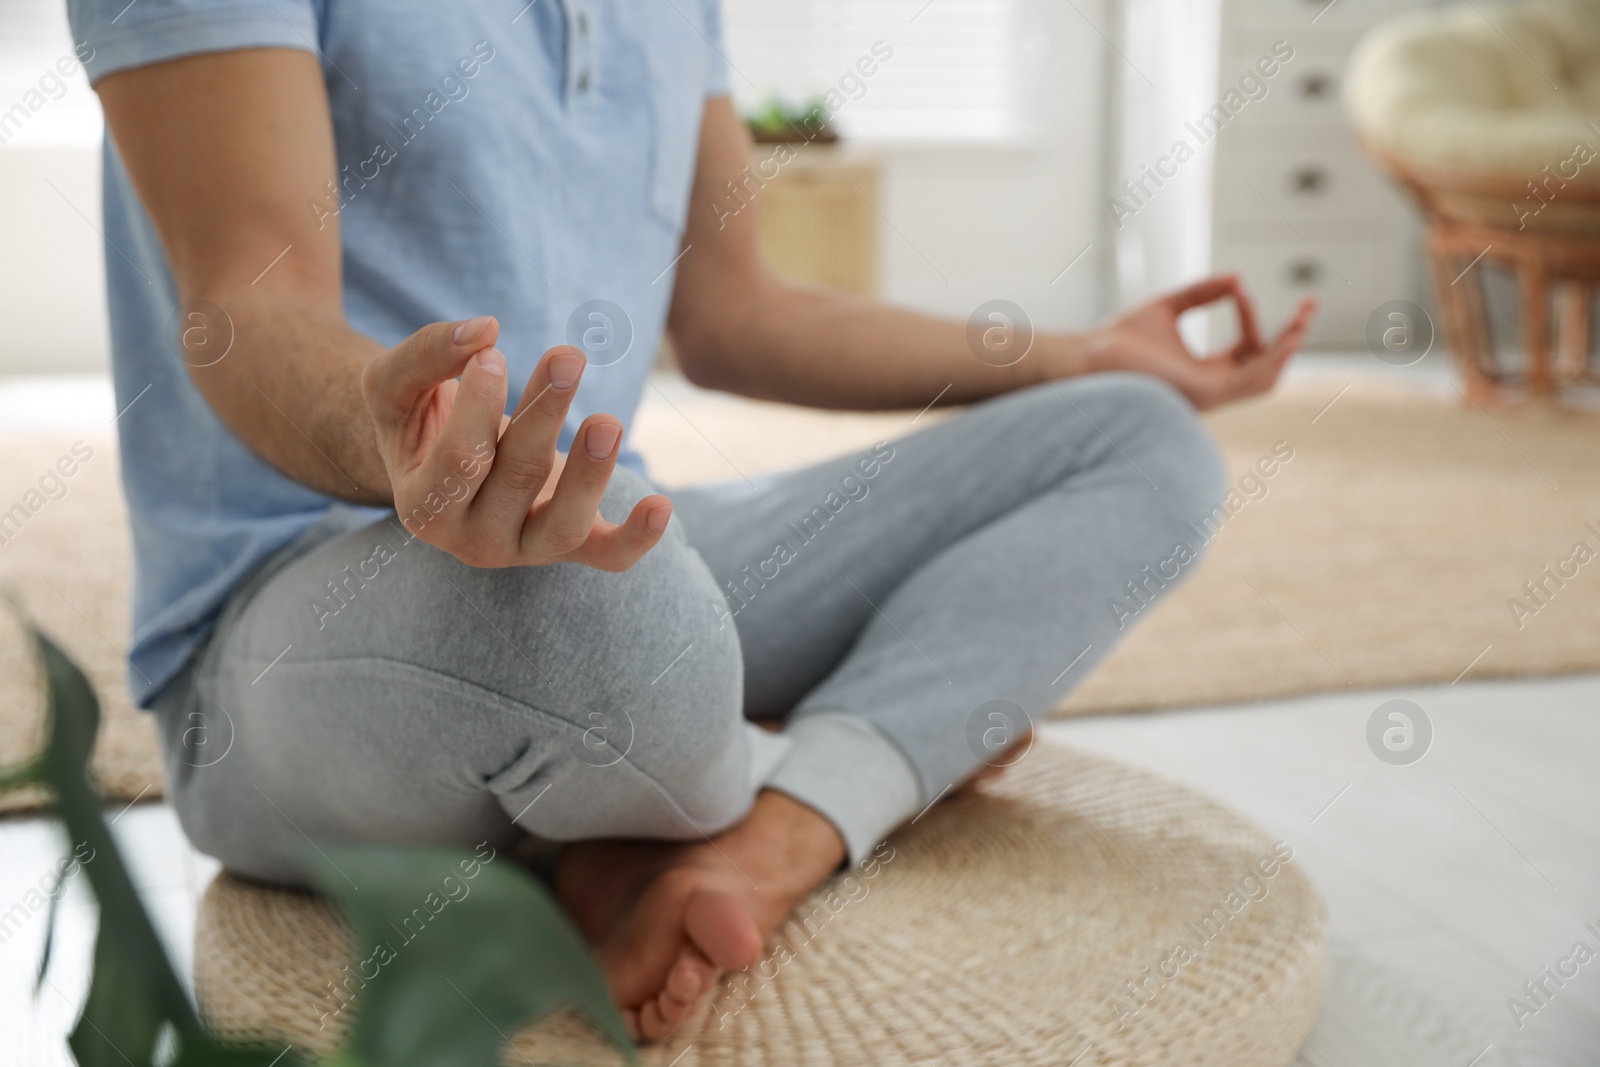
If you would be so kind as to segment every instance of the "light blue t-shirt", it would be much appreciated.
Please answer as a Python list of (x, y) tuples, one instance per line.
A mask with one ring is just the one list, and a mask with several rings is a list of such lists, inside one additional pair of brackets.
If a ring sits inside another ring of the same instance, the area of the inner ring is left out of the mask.
[[(583, 417), (601, 411), (631, 420), (663, 330), (687, 208), (705, 98), (728, 91), (716, 0), (216, 0), (68, 0), (74, 37), (93, 50), (90, 78), (194, 53), (276, 46), (317, 53), (326, 83), (341, 170), (341, 197), (306, 204), (313, 215), (337, 210), (342, 242), (345, 311), (351, 325), (388, 347), (430, 322), (496, 314), (515, 394), (543, 352), (555, 343), (582, 343), (592, 358), (560, 441), (565, 450)], [(143, 707), (181, 669), (210, 630), (228, 593), (260, 563), (316, 521), (334, 502), (270, 468), (224, 426), (194, 387), (179, 353), (177, 295), (160, 243), (107, 135), (104, 164), (104, 229), (119, 437), (135, 558), (130, 686)], [(191, 131), (201, 147), (227, 138), (226, 128)], [(638, 455), (625, 451), (622, 462), (640, 468)]]

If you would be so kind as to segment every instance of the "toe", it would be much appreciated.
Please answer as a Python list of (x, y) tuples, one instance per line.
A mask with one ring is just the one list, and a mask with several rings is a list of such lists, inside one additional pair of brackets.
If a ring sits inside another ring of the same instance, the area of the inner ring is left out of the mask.
[(688, 901), (684, 917), (685, 929), (691, 941), (710, 962), (725, 970), (738, 970), (754, 962), (760, 955), (762, 940), (754, 921), (742, 901), (731, 893), (707, 889), (698, 892)]
[(676, 1024), (662, 1015), (659, 1002), (664, 998), (654, 997), (642, 1004), (638, 1011), (638, 1023), (641, 1036), (646, 1040), (656, 1040), (669, 1036)]
[(716, 969), (700, 952), (687, 946), (668, 974), (665, 985), (658, 995), (642, 1005), (640, 1010), (641, 1024), (648, 1038), (657, 1039), (669, 1036), (708, 998), (716, 979)]
[(655, 1000), (656, 1013), (665, 1031), (657, 1036), (664, 1037), (668, 1036), (682, 1024), (692, 1006), (692, 1002), (685, 1002), (676, 999), (664, 990)]
[(674, 965), (668, 977), (664, 990), (675, 999), (685, 1004), (691, 1004), (707, 990), (715, 979), (716, 968), (703, 954), (692, 948), (688, 948)]

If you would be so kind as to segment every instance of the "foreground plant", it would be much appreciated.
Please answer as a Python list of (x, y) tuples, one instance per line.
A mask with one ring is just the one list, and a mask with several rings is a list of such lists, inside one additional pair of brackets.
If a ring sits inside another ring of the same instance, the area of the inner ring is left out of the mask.
[[(473, 867), (471, 893), (430, 914), (426, 929), (361, 984), (354, 1023), (329, 1067), (455, 1067), (498, 1063), (508, 1035), (556, 1008), (575, 1007), (635, 1063), (631, 1042), (586, 944), (538, 881), (510, 864), (477, 864), (481, 856), (446, 849), (324, 845), (307, 856), (325, 891), (338, 902), (359, 947), (394, 941), (392, 932), (439, 888), (441, 872)], [(45, 749), (28, 764), (0, 775), (0, 790), (42, 783), (55, 794), (55, 810), (71, 841), (87, 844), (93, 860), (81, 865), (100, 907), (89, 992), (68, 1043), (79, 1067), (311, 1067), (292, 1050), (225, 1043), (207, 1034), (170, 963), (101, 814), (101, 800), (87, 781), (87, 766), (102, 712), (84, 673), (49, 639), (29, 624), (47, 684), (50, 730)], [(53, 942), (54, 906), (35, 985), (36, 995), (46, 979)]]

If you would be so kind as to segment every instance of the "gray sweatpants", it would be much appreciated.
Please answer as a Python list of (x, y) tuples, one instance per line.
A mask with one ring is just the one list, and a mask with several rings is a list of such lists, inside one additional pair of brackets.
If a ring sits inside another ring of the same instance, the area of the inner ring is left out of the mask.
[[(1045, 385), (998, 398), (871, 450), (756, 481), (679, 491), (667, 537), (631, 570), (615, 575), (571, 564), (478, 571), (408, 535), (395, 519), (375, 523), (338, 508), (235, 593), (207, 647), (158, 701), (172, 801), (192, 842), (234, 870), (266, 880), (301, 883), (304, 841), (507, 844), (523, 830), (552, 842), (613, 836), (698, 840), (740, 820), (761, 787), (779, 789), (818, 809), (838, 827), (857, 861), (898, 825), (989, 761), (1102, 659), (1148, 602), (1187, 573), (1202, 546), (1198, 527), (1222, 492), (1219, 454), (1191, 407), (1167, 385), (1121, 373)], [(648, 490), (643, 480), (619, 469), (601, 511), (615, 522)], [(756, 728), (750, 719), (782, 721), (780, 734)]]

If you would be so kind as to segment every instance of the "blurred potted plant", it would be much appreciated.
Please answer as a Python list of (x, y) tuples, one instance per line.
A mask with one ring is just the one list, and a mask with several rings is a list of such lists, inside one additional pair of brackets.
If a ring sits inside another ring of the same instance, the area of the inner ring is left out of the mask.
[(775, 95), (769, 97), (760, 105), (745, 114), (745, 120), (757, 144), (803, 143), (831, 144), (839, 140), (838, 133), (831, 127), (828, 111), (821, 96), (815, 96), (798, 106), (791, 106)]

